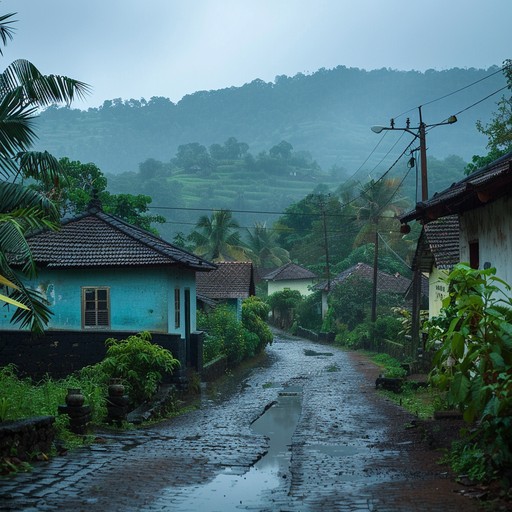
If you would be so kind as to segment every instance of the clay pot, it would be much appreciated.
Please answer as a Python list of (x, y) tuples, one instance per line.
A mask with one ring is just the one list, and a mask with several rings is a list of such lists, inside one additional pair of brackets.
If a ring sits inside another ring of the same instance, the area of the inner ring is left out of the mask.
[(80, 389), (76, 388), (69, 388), (65, 399), (67, 406), (72, 407), (81, 407), (85, 400), (85, 398)]
[(111, 379), (110, 383), (108, 387), (108, 392), (109, 396), (115, 397), (118, 396), (123, 396), (125, 391), (125, 386), (122, 384), (121, 379)]

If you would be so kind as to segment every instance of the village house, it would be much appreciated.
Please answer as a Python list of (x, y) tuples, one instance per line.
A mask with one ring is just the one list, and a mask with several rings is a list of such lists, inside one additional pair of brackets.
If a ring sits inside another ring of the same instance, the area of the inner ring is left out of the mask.
[[(496, 267), (496, 276), (508, 283), (512, 283), (512, 261), (510, 257), (512, 246), (512, 152), (510, 152), (471, 174), (443, 191), (435, 194), (431, 199), (418, 203), (415, 209), (400, 217), (400, 221), (404, 225), (415, 220), (421, 222), (425, 228), (433, 222), (455, 216), (459, 222), (458, 253), (460, 262), (467, 262), (473, 269)], [(417, 337), (420, 326), (418, 320), (412, 337)], [(419, 312), (413, 308), (413, 317), (417, 319)], [(453, 248), (452, 260), (455, 261), (455, 250)], [(435, 304), (433, 312), (439, 306)], [(447, 291), (440, 289), (441, 294)]]
[(429, 317), (434, 317), (438, 315), (442, 306), (442, 300), (446, 297), (448, 292), (445, 280), (449, 273), (460, 260), (459, 251), (459, 220), (457, 215), (450, 215), (424, 225), (419, 238), (412, 265), (413, 271), (419, 270), (423, 274), (428, 275), (428, 305)]
[(459, 220), (459, 261), (469, 263), (472, 268), (484, 268), (495, 267), (498, 277), (509, 283), (512, 283), (512, 260), (510, 256), (512, 248), (512, 151), (475, 172), (443, 191), (435, 194), (431, 199), (417, 204), (415, 209), (399, 218), (403, 225), (414, 220), (420, 221), (424, 226), (438, 219), (456, 215)]
[(274, 270), (265, 275), (263, 278), (267, 282), (268, 288), (268, 295), (285, 290), (292, 290), (299, 291), (304, 296), (310, 295), (313, 291), (313, 287), (318, 281), (318, 276), (313, 272), (306, 268), (292, 262), (290, 262)]
[(103, 211), (99, 202), (94, 199), (84, 214), (64, 221), (58, 231), (42, 231), (27, 238), (38, 270), (37, 278), (28, 285), (38, 290), (47, 300), (53, 314), (48, 324), (44, 337), (35, 340), (30, 333), (12, 324), (13, 306), (4, 305), (0, 314), (0, 364), (15, 363), (21, 370), (33, 375), (45, 374), (62, 375), (100, 360), (105, 354), (104, 340), (111, 337), (120, 339), (137, 332), (150, 331), (153, 341), (171, 350), (174, 357), (180, 361), (182, 370), (196, 361), (200, 340), (196, 328), (196, 273), (214, 270), (215, 265), (168, 243), (162, 239)]
[[(361, 262), (340, 273), (329, 282), (325, 281), (316, 285), (314, 289), (322, 291), (322, 319), (326, 315), (328, 307), (328, 295), (333, 288), (348, 281), (352, 277), (356, 276), (371, 282), (373, 282), (374, 268), (366, 263)], [(377, 293), (389, 293), (404, 296), (410, 286), (411, 280), (398, 273), (393, 275), (387, 273), (379, 270), (377, 272)]]
[(196, 276), (196, 290), (199, 307), (210, 307), (220, 303), (226, 304), (235, 311), (237, 319), (241, 321), (242, 309), (242, 303), (244, 299), (255, 295), (255, 290), (254, 271), (252, 262), (229, 262), (216, 262), (217, 269), (207, 272), (198, 272)]

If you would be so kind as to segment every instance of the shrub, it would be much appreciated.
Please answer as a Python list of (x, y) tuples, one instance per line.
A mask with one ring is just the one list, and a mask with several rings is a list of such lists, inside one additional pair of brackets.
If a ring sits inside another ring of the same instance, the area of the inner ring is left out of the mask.
[(107, 352), (105, 359), (85, 372), (101, 381), (112, 378), (120, 378), (126, 386), (128, 395), (133, 405), (137, 405), (151, 398), (157, 390), (159, 385), (162, 381), (165, 373), (171, 374), (174, 369), (179, 365), (179, 361), (173, 357), (170, 351), (151, 342), (151, 334), (147, 332), (142, 332), (136, 335), (129, 336), (125, 339), (121, 340), (110, 338), (106, 340)]
[(432, 383), (446, 393), (446, 399), (449, 405), (463, 411), (465, 420), (471, 422), (478, 420), (478, 433), (479, 447), (485, 454), (492, 467), (499, 470), (512, 467), (512, 344), (512, 302), (509, 285), (495, 276), (496, 269), (474, 270), (465, 264), (458, 264), (448, 276), (449, 295), (444, 299), (440, 316), (429, 323), (429, 346), (436, 349), (431, 376)]
[(257, 353), (264, 349), (267, 345), (272, 343), (273, 339), (272, 333), (266, 322), (267, 321), (270, 308), (267, 303), (261, 300), (260, 298), (253, 296), (244, 300), (242, 306), (242, 322), (245, 328), (258, 338), (252, 342), (251, 345), (256, 341), (255, 353)]

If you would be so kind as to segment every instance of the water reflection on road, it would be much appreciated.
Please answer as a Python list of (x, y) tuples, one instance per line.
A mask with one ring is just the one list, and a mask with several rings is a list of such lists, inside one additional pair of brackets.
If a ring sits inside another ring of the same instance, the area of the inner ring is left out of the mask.
[(268, 505), (265, 501), (264, 494), (276, 488), (289, 477), (290, 453), (291, 438), (296, 428), (301, 412), (301, 397), (300, 388), (288, 388), (280, 393), (278, 399), (251, 425), (254, 431), (269, 438), (269, 450), (249, 471), (242, 475), (237, 474), (236, 468), (228, 468), (209, 483), (205, 485), (191, 487), (186, 503), (187, 509), (192, 511), (201, 510), (225, 512), (255, 507), (261, 508)]

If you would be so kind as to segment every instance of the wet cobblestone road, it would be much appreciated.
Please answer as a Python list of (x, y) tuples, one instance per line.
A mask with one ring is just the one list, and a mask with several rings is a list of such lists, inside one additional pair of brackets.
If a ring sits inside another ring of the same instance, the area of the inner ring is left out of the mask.
[[(390, 512), (479, 510), (478, 503), (456, 492), (458, 488), (442, 467), (435, 464), (436, 454), (429, 452), (428, 447), (418, 448), (406, 426), (412, 417), (378, 395), (374, 389), (373, 367), (362, 358), (336, 348), (278, 334), (257, 367), (244, 369), (203, 391), (201, 408), (150, 428), (104, 437), (107, 441), (36, 465), (32, 472), (0, 479), (0, 511), (143, 511), (204, 512), (240, 510), (264, 511), (369, 511)], [(250, 425), (272, 404), (288, 394), (296, 395), (300, 401), (300, 410), (287, 461), (271, 476), (254, 468), (269, 448), (267, 437), (255, 431)]]

